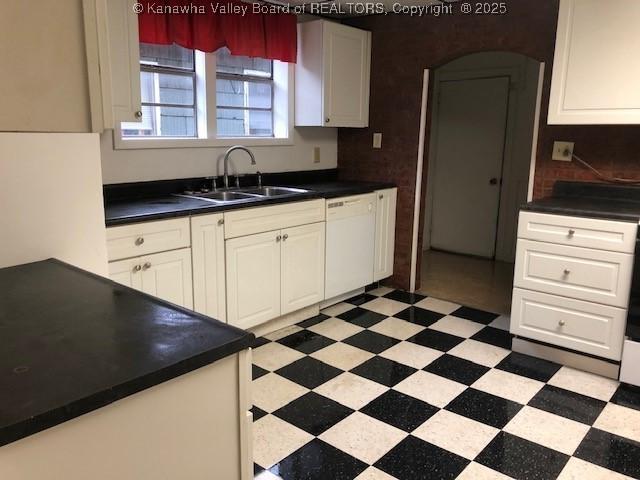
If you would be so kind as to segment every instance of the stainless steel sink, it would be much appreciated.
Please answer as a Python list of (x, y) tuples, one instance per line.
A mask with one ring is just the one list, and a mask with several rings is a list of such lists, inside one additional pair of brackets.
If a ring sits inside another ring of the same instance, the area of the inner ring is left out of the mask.
[(308, 190), (286, 187), (264, 186), (266, 187), (254, 187), (232, 190), (225, 190), (203, 193), (178, 194), (177, 196), (200, 199), (216, 203), (231, 203), (245, 201), (251, 199), (256, 200), (260, 198), (287, 195), (294, 195), (308, 192)]
[(261, 187), (242, 189), (241, 192), (248, 194), (260, 196), (271, 197), (275, 196), (297, 194), (306, 193), (309, 191), (302, 189), (287, 187), (265, 186)]

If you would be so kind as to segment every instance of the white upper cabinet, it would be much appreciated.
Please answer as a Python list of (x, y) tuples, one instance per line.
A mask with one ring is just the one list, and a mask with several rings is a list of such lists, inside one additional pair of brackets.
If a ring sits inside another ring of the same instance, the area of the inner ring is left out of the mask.
[(640, 124), (640, 28), (640, 3), (636, 0), (561, 0), (559, 14), (548, 118), (548, 124)]
[(376, 216), (375, 245), (374, 267), (373, 280), (378, 281), (393, 275), (395, 243), (396, 206), (397, 200), (397, 188), (392, 188), (383, 190), (377, 191)]
[(368, 127), (371, 44), (371, 32), (324, 20), (319, 20), (298, 24), (298, 56), (296, 65), (295, 126)]

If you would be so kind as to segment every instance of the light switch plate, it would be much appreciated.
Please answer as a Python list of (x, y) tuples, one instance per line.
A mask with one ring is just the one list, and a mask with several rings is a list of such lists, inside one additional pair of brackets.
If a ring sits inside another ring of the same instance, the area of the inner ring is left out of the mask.
[(381, 148), (382, 140), (382, 133), (374, 133), (373, 136), (373, 148), (375, 149), (379, 149)]
[(320, 147), (316, 146), (313, 150), (313, 163), (320, 163)]
[(553, 148), (552, 156), (552, 160), (563, 161), (571, 162), (573, 156), (574, 146), (574, 142), (554, 141)]

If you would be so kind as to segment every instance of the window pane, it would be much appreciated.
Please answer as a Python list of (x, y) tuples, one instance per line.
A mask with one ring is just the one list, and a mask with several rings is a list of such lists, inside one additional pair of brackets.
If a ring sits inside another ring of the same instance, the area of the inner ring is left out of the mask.
[(194, 91), (193, 76), (177, 75), (142, 71), (141, 78), (142, 103), (164, 103), (180, 105), (194, 105)]
[(272, 77), (272, 61), (266, 59), (241, 56), (232, 56), (229, 51), (226, 47), (219, 49), (216, 53), (217, 72), (234, 74), (258, 76), (268, 78)]
[(219, 136), (229, 136), (233, 137), (252, 136), (264, 136), (268, 137), (273, 136), (272, 115), (272, 111), (230, 109), (224, 108), (217, 108), (217, 128)]
[(218, 78), (216, 84), (216, 96), (217, 105), (223, 107), (266, 108), (271, 108), (272, 102), (272, 87), (271, 83), (259, 82), (255, 82)]
[(194, 51), (177, 45), (159, 45), (140, 43), (140, 63), (144, 64), (185, 69), (190, 70), (194, 70)]
[(195, 108), (171, 107), (143, 106), (142, 109), (143, 115), (141, 123), (129, 122), (123, 122), (121, 126), (123, 136), (176, 137), (195, 137), (197, 134)]

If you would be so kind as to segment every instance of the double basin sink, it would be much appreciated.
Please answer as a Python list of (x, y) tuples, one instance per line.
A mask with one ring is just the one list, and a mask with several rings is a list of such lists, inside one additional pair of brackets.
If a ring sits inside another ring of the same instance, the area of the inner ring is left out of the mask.
[(183, 194), (177, 196), (200, 199), (214, 203), (225, 204), (261, 198), (282, 196), (287, 195), (294, 195), (307, 193), (309, 191), (303, 189), (287, 187), (266, 186), (262, 187), (250, 187), (242, 189), (224, 190), (203, 193)]

